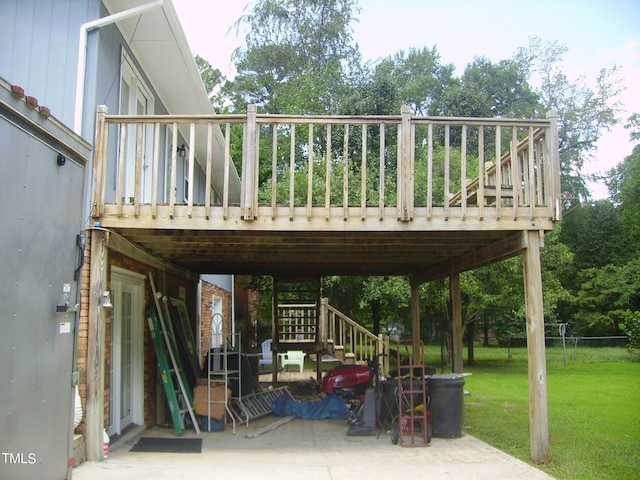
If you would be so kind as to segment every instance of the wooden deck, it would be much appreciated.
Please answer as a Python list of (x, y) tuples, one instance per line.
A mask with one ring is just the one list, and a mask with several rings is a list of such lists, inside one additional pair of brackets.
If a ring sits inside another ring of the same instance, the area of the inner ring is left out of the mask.
[[(105, 275), (105, 249), (113, 249), (152, 261), (165, 261), (188, 270), (196, 282), (200, 273), (265, 274), (277, 277), (319, 277), (323, 275), (410, 275), (413, 340), (420, 341), (419, 284), (448, 276), (452, 331), (452, 372), (461, 373), (463, 328), (460, 273), (516, 255), (523, 255), (529, 370), (531, 457), (535, 463), (548, 457), (548, 424), (542, 283), (540, 252), (543, 236), (561, 217), (560, 176), (557, 121), (553, 114), (542, 120), (414, 117), (405, 106), (399, 116), (345, 117), (259, 115), (251, 105), (246, 115), (196, 116), (109, 116), (104, 106), (98, 110), (93, 168), (92, 223), (90, 275), (88, 385), (92, 386), (87, 399), (88, 437), (95, 452), (100, 447), (103, 411), (100, 405), (104, 383), (99, 360), (104, 344), (104, 313), (100, 303)], [(185, 158), (178, 158), (176, 145), (186, 144)], [(195, 184), (207, 186), (199, 196)]]
[[(197, 273), (269, 274), (274, 275), (417, 275), (462, 258), (478, 258), (478, 265), (502, 258), (523, 241), (521, 233), (530, 230), (548, 231), (560, 217), (559, 165), (555, 117), (538, 120), (414, 117), (405, 109), (397, 116), (353, 117), (259, 115), (251, 105), (246, 115), (196, 116), (110, 116), (100, 107), (97, 120), (94, 172), (93, 220), (151, 253)], [(177, 154), (164, 155), (161, 144), (179, 144), (178, 130), (191, 144), (185, 166), (186, 200), (178, 198)], [(195, 168), (202, 164), (206, 185), (217, 185), (218, 196), (207, 189), (206, 197), (194, 202)], [(242, 157), (242, 166), (236, 175), (232, 156)]]

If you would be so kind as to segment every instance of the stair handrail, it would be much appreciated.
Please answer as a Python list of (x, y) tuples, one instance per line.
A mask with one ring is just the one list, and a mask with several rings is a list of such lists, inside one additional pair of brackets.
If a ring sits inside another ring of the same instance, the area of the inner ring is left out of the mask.
[(325, 316), (327, 328), (326, 334), (328, 339), (333, 341), (333, 348), (340, 346), (344, 348), (344, 352), (352, 354), (356, 363), (364, 363), (375, 359), (378, 355), (382, 355), (379, 359), (382, 374), (387, 376), (389, 369), (389, 337), (385, 335), (381, 334), (377, 336), (335, 308), (328, 304), (328, 300), (323, 298), (321, 303), (322, 307), (325, 311)]

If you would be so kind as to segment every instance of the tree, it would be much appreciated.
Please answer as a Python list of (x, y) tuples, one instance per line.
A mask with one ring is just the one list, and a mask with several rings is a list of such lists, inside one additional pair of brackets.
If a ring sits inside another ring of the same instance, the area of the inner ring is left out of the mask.
[(640, 311), (632, 312), (630, 309), (623, 313), (623, 321), (619, 325), (620, 330), (629, 337), (629, 345), (632, 350), (637, 352), (640, 348)]
[(522, 64), (512, 60), (502, 60), (495, 64), (485, 57), (476, 57), (472, 63), (468, 64), (457, 86), (446, 93), (446, 110), (443, 114), (457, 116), (535, 118), (541, 114), (541, 107), (538, 94), (534, 92), (528, 82), (527, 73)]
[(603, 133), (619, 122), (620, 103), (616, 100), (622, 89), (617, 67), (601, 69), (596, 79), (594, 88), (589, 87), (585, 75), (571, 80), (562, 70), (562, 59), (568, 48), (555, 42), (543, 43), (539, 38), (532, 38), (528, 48), (520, 48), (514, 58), (526, 72), (537, 77), (539, 85), (536, 90), (544, 107), (548, 110), (556, 110), (558, 115), (559, 141), (563, 189), (569, 192), (570, 197), (589, 198), (589, 193), (581, 173), (584, 163), (592, 158), (597, 149), (597, 143)]
[(232, 56), (236, 62), (237, 76), (228, 86), (229, 91), (233, 92), (236, 108), (241, 109), (248, 103), (256, 103), (267, 113), (337, 113), (344, 93), (345, 79), (359, 69), (360, 63), (359, 49), (352, 36), (351, 24), (359, 10), (354, 0), (259, 0), (250, 12), (242, 16), (236, 23), (237, 28), (247, 26), (246, 50), (237, 49)]
[(197, 55), (196, 54), (195, 60), (200, 76), (202, 80), (208, 97), (216, 113), (222, 113), (223, 111), (225, 101), (223, 89), (226, 79), (219, 69), (213, 67), (208, 61)]
[(385, 78), (392, 78), (397, 90), (395, 97), (400, 102), (394, 107), (396, 115), (402, 104), (409, 105), (413, 114), (422, 116), (431, 115), (441, 115), (444, 109), (443, 102), (447, 90), (458, 83), (453, 74), (454, 68), (453, 64), (443, 65), (439, 54), (435, 46), (431, 48), (410, 48), (407, 52), (401, 51), (381, 61), (376, 67), (372, 81), (376, 83), (380, 77)]
[(573, 321), (582, 335), (613, 335), (620, 334), (619, 324), (623, 322), (627, 310), (636, 311), (640, 310), (640, 259), (636, 258), (621, 266), (607, 265), (602, 268), (592, 268), (583, 270), (580, 275), (582, 282), (576, 301), (578, 309)]
[(580, 270), (593, 267), (600, 268), (610, 264), (621, 265), (629, 259), (629, 245), (631, 240), (627, 233), (621, 218), (619, 209), (608, 200), (601, 200), (588, 203), (574, 209), (563, 219), (560, 234), (561, 241), (570, 248), (575, 255), (574, 264), (576, 270)]
[(384, 324), (391, 323), (406, 324), (409, 317), (409, 303), (410, 293), (409, 284), (406, 278), (398, 276), (376, 277), (337, 277), (333, 276), (325, 278), (325, 293), (329, 295), (334, 306), (361, 324), (370, 326), (374, 334), (380, 334)]
[[(632, 154), (625, 158), (623, 162), (609, 171), (606, 180), (610, 193), (611, 200), (619, 207), (621, 220), (623, 227), (627, 230), (629, 238), (636, 240), (631, 251), (636, 253), (640, 252), (640, 201), (640, 143), (634, 147)], [(637, 131), (632, 132), (631, 137), (633, 139), (640, 140), (640, 128), (636, 127)], [(640, 120), (637, 114), (629, 118), (631, 126), (634, 118), (636, 123)]]
[[(550, 109), (558, 110), (563, 188), (571, 199), (589, 197), (581, 171), (585, 161), (592, 157), (601, 134), (619, 121), (616, 98), (620, 91), (616, 67), (602, 70), (590, 88), (584, 76), (572, 81), (562, 70), (562, 59), (567, 47), (534, 39), (511, 59), (494, 63), (481, 56), (468, 65), (460, 79), (453, 75), (453, 65), (443, 63), (436, 48), (411, 48), (383, 59), (374, 65), (362, 65), (351, 27), (360, 11), (355, 0), (257, 0), (250, 12), (238, 19), (237, 27), (247, 27), (246, 48), (234, 52), (237, 76), (220, 90), (216, 90), (223, 80), (204, 67), (208, 92), (219, 91), (230, 99), (234, 108), (243, 112), (247, 103), (257, 103), (262, 112), (304, 114), (397, 114), (402, 104), (410, 104), (413, 114), (496, 117), (541, 117)], [(610, 266), (629, 268), (630, 243), (637, 245), (625, 227), (638, 209), (634, 187), (637, 183), (636, 160), (623, 165), (610, 177), (617, 196), (612, 203), (597, 203), (577, 208), (565, 219), (561, 232), (547, 235), (546, 248), (542, 250), (546, 317), (555, 318), (559, 315), (574, 315), (586, 305), (599, 303), (586, 283), (600, 281), (595, 272), (579, 274), (585, 269)], [(499, 319), (508, 319), (517, 329), (524, 324), (521, 261), (517, 258), (462, 276), (466, 323), (499, 326)], [(388, 319), (409, 321), (409, 291), (405, 278), (351, 277), (327, 279), (325, 289), (334, 305), (362, 323), (377, 326)], [(309, 146), (314, 149), (314, 184), (323, 185), (325, 134), (317, 128), (310, 143), (306, 132), (297, 132), (295, 176), (307, 177)], [(420, 287), (426, 318), (446, 318), (443, 297), (432, 284)], [(270, 195), (271, 165), (267, 162), (259, 171), (260, 195)], [(385, 195), (394, 195), (394, 152), (388, 152)], [(278, 201), (288, 201), (288, 163), (278, 175)], [(417, 144), (415, 161), (417, 181), (425, 174), (424, 153)], [(434, 176), (440, 166), (442, 139), (434, 132)], [(477, 152), (467, 151), (467, 171), (478, 171)], [(291, 133), (282, 125), (277, 140), (288, 146)], [(460, 147), (459, 131), (451, 129), (451, 147), (453, 152)], [(332, 169), (332, 186), (339, 188), (342, 169)], [(272, 132), (261, 132), (261, 149), (268, 149)], [(434, 185), (436, 202), (445, 197), (444, 186)], [(416, 180), (416, 203), (427, 197)], [(348, 192), (350, 202), (359, 203), (359, 188)], [(375, 132), (367, 144), (373, 153), (378, 147)], [(305, 199), (306, 187), (295, 193), (294, 202)], [(584, 291), (578, 307), (567, 290), (575, 295)], [(637, 116), (629, 121), (639, 137)], [(351, 174), (357, 183), (358, 167), (354, 164)], [(341, 154), (342, 144), (332, 149), (336, 157)], [(508, 143), (509, 131), (501, 139)], [(372, 189), (369, 199), (378, 198)], [(485, 144), (485, 152), (494, 150)]]

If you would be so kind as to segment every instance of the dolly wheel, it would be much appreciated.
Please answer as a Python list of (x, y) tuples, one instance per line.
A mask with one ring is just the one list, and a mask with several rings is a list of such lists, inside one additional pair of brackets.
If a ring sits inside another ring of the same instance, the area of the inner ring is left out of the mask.
[(390, 432), (391, 442), (393, 445), (397, 445), (399, 440), (399, 428), (398, 424), (397, 419), (394, 419), (392, 423)]

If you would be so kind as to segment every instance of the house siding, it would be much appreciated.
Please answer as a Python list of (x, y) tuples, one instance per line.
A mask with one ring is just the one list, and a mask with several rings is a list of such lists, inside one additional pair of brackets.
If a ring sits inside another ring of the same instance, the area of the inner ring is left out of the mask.
[[(81, 130), (84, 142), (70, 131), (75, 122), (76, 79), (81, 24), (109, 15), (101, 0), (0, 0), (0, 77), (23, 88), (27, 95), (37, 98), (65, 128), (66, 142), (83, 142), (83, 158), (62, 168), (55, 168), (55, 148), (43, 155), (37, 141), (24, 153), (25, 163), (14, 148), (17, 128), (1, 135), (2, 144), (12, 145), (12, 154), (1, 157), (8, 163), (4, 169), (12, 172), (13, 187), (0, 189), (1, 204), (17, 205), (3, 213), (14, 215), (25, 212), (31, 231), (18, 247), (9, 236), (25, 226), (27, 222), (2, 218), (1, 244), (11, 262), (1, 262), (7, 287), (0, 294), (0, 320), (5, 322), (13, 313), (4, 309), (19, 304), (38, 310), (29, 315), (34, 323), (25, 322), (19, 333), (33, 342), (40, 342), (39, 332), (58, 339), (50, 330), (59, 325), (60, 315), (55, 313), (55, 306), (60, 303), (62, 283), (72, 283), (71, 299), (75, 301), (77, 288), (80, 305), (77, 324), (77, 356), (79, 391), (86, 419), (89, 334), (89, 313), (91, 244), (88, 235), (81, 277), (77, 283), (66, 277), (72, 276), (78, 260), (75, 236), (84, 230), (90, 217), (91, 155), (89, 143), (93, 143), (95, 114), (98, 105), (106, 105), (110, 113), (119, 114), (122, 52), (127, 52), (154, 99), (154, 114), (168, 114), (152, 82), (130, 50), (116, 24), (88, 32), (84, 95)], [(153, 266), (108, 248), (106, 274), (115, 266), (146, 276), (153, 271), (158, 287), (172, 297), (185, 296), (193, 331), (196, 332), (197, 286), (192, 275), (171, 275), (159, 267), (161, 259), (150, 260)], [(162, 388), (158, 388), (156, 358), (146, 321), (144, 317), (143, 354), (143, 424), (149, 426), (171, 422), (164, 408), (166, 401)], [(69, 418), (58, 414), (51, 415), (32, 408), (33, 423), (38, 423), (38, 429), (28, 433), (28, 439), (44, 443), (37, 459), (45, 470), (32, 469), (36, 477), (61, 478), (66, 474), (68, 455), (58, 455), (58, 447), (66, 444), (57, 440), (55, 448), (44, 445), (52, 441), (45, 435), (39, 435), (41, 430), (54, 430), (51, 418), (58, 420)], [(111, 313), (105, 308), (105, 366), (104, 411), (92, 416), (94, 421), (102, 418), (105, 428), (109, 423), (109, 385)], [(38, 344), (42, 357), (32, 354), (38, 365), (24, 362), (16, 369), (15, 378), (33, 379), (34, 373), (53, 368), (53, 363), (45, 359), (47, 349)], [(27, 393), (9, 388), (0, 392), (3, 406), (26, 398), (35, 399), (38, 388), (29, 388)], [(194, 202), (205, 202), (205, 174), (196, 162), (194, 182)], [(5, 431), (13, 449), (21, 437), (12, 425), (0, 422), (0, 438)], [(46, 167), (32, 171), (23, 181), (17, 179), (16, 165), (32, 168), (38, 161), (45, 161)], [(72, 186), (60, 187), (61, 173), (73, 172), (79, 165), (82, 170)], [(70, 384), (64, 378), (71, 375), (72, 355), (71, 350), (64, 364), (66, 370), (48, 376)], [(115, 196), (116, 173), (114, 168), (106, 173), (111, 196)], [(145, 310), (155, 306), (147, 280), (145, 284)], [(63, 459), (64, 473), (57, 475), (57, 466), (51, 467), (49, 456)], [(167, 189), (165, 171), (161, 171), (159, 178), (161, 202)], [(65, 393), (64, 405), (71, 415), (72, 391), (69, 387)], [(28, 283), (28, 293), (16, 292), (15, 281)], [(109, 137), (111, 151), (117, 152), (118, 135)], [(72, 425), (69, 421), (64, 429), (54, 428), (62, 435), (71, 434)], [(46, 123), (45, 115), (39, 115), (37, 109), (29, 112), (36, 120)], [(17, 248), (36, 253), (27, 257), (14, 254)], [(177, 181), (178, 195), (184, 196), (183, 181)], [(11, 478), (28, 478), (20, 472), (11, 472)], [(0, 340), (11, 339), (4, 328)], [(85, 429), (82, 423), (76, 430), (81, 434)], [(188, 144), (181, 134), (177, 142)], [(33, 195), (34, 178), (39, 186)], [(168, 142), (161, 138), (163, 152)], [(33, 194), (28, 198), (22, 198), (27, 192)]]
[(72, 126), (74, 118), (76, 75), (80, 25), (98, 17), (99, 2), (88, 2), (84, 0), (0, 0), (0, 59), (0, 75), (17, 85), (23, 87), (28, 94), (37, 97), (41, 105), (47, 106), (58, 119), (68, 126)]

